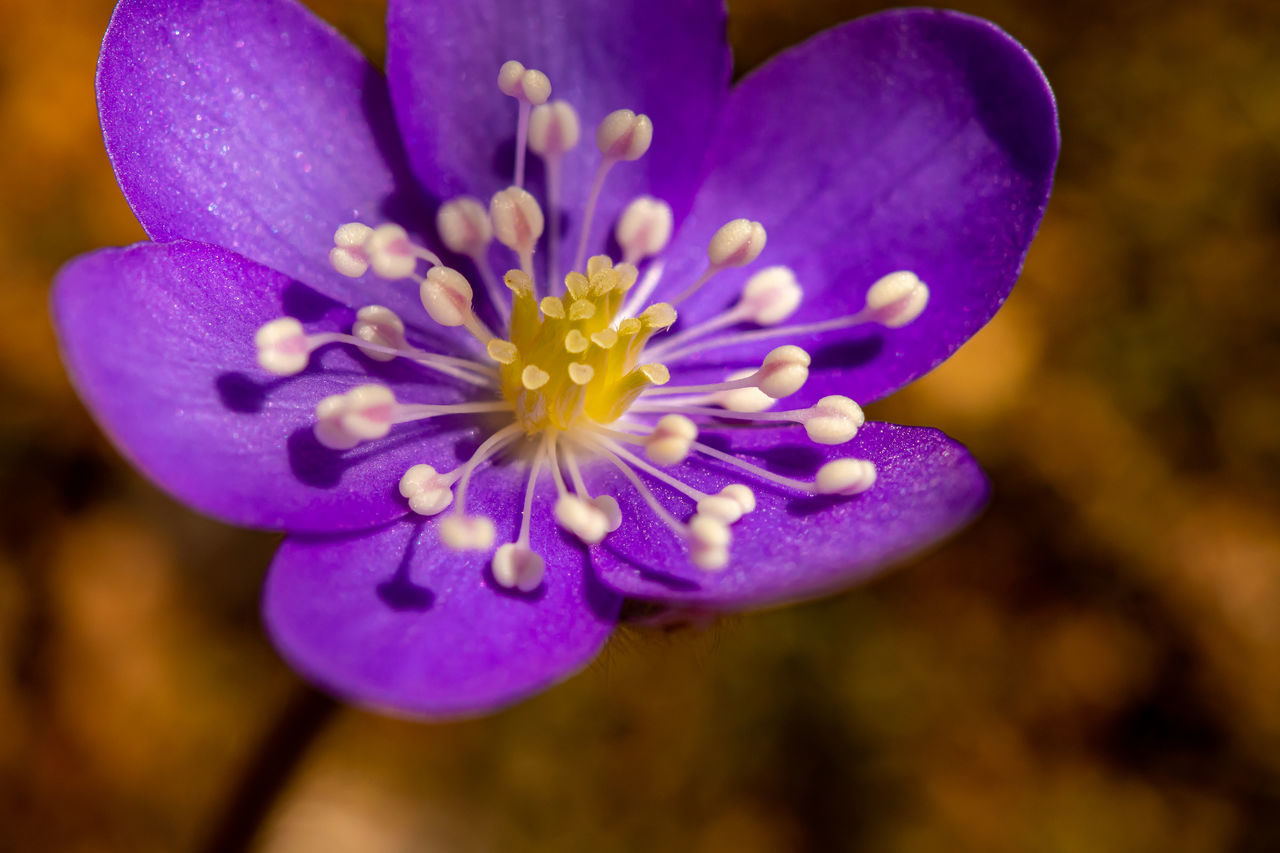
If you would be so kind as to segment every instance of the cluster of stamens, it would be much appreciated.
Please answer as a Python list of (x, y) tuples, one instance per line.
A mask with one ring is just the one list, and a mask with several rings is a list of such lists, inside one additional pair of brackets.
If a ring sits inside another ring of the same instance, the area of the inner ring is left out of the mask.
[[(549, 469), (558, 493), (553, 515), (560, 526), (589, 546), (600, 542), (625, 520), (615, 496), (590, 492), (588, 464), (612, 464), (658, 518), (686, 541), (691, 562), (703, 570), (721, 570), (730, 560), (731, 526), (756, 508), (755, 494), (745, 483), (731, 482), (715, 493), (703, 492), (665, 471), (695, 454), (774, 486), (802, 494), (857, 495), (875, 484), (876, 468), (870, 461), (846, 457), (827, 462), (810, 481), (785, 477), (699, 441), (696, 420), (800, 424), (813, 442), (830, 446), (850, 441), (864, 422), (861, 408), (847, 396), (828, 396), (805, 408), (774, 411), (775, 402), (798, 391), (808, 379), (810, 360), (804, 349), (786, 343), (771, 350), (758, 367), (732, 373), (719, 382), (673, 387), (668, 366), (691, 354), (756, 340), (809, 334), (873, 323), (894, 329), (914, 320), (927, 305), (928, 289), (912, 272), (893, 272), (871, 286), (862, 311), (803, 325), (782, 325), (802, 303), (803, 290), (788, 267), (767, 267), (748, 278), (734, 306), (656, 343), (652, 341), (677, 323), (677, 307), (721, 271), (754, 263), (766, 245), (763, 225), (741, 218), (724, 224), (709, 241), (707, 267), (669, 302), (646, 304), (662, 278), (659, 255), (672, 237), (671, 207), (652, 197), (637, 197), (621, 213), (613, 230), (623, 258), (586, 257), (588, 235), (606, 176), (615, 165), (644, 156), (654, 130), (649, 118), (624, 109), (610, 114), (599, 123), (595, 140), (601, 156), (581, 220), (577, 254), (568, 274), (560, 278), (559, 175), (563, 157), (580, 140), (578, 113), (565, 101), (551, 101), (547, 76), (511, 60), (500, 68), (498, 88), (518, 102), (515, 182), (485, 203), (464, 195), (440, 206), (435, 228), (443, 247), (472, 261), (505, 336), (495, 333), (476, 315), (472, 282), (396, 224), (347, 223), (337, 229), (329, 261), (341, 275), (413, 281), (429, 319), (444, 327), (462, 327), (475, 341), (475, 357), (448, 356), (411, 346), (402, 319), (381, 304), (361, 307), (350, 333), (307, 333), (299, 321), (288, 316), (263, 325), (256, 337), (261, 367), (284, 377), (303, 371), (315, 349), (335, 343), (351, 345), (373, 360), (405, 359), (475, 388), (475, 401), (447, 405), (399, 403), (386, 385), (366, 384), (318, 402), (314, 432), (320, 444), (339, 452), (386, 436), (395, 425), (443, 416), (494, 413), (510, 420), (484, 440), (465, 463), (446, 473), (422, 463), (405, 472), (398, 487), (413, 513), (444, 516), (436, 527), (442, 543), (454, 549), (491, 549), (496, 535), (491, 519), (466, 513), (466, 488), (478, 469), (501, 453), (522, 453), (529, 464), (519, 534), (496, 549), (491, 566), (496, 583), (529, 592), (544, 582), (545, 562), (529, 543), (534, 493), (544, 468)], [(524, 186), (526, 149), (542, 157), (546, 167), (548, 216)], [(647, 478), (692, 501), (692, 515), (682, 521), (651, 491)], [(499, 279), (488, 259), (494, 239), (512, 252), (517, 264)], [(540, 290), (533, 260), (548, 221), (546, 291)]]

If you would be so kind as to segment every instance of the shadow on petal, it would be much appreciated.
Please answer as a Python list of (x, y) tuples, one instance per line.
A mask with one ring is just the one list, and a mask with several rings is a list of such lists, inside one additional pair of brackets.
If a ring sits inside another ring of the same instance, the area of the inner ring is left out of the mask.
[(398, 612), (414, 611), (423, 612), (433, 608), (436, 598), (435, 593), (426, 587), (415, 583), (411, 577), (410, 569), (424, 523), (418, 525), (419, 533), (411, 537), (394, 575), (390, 579), (377, 584), (376, 591), (379, 599), (392, 609)]

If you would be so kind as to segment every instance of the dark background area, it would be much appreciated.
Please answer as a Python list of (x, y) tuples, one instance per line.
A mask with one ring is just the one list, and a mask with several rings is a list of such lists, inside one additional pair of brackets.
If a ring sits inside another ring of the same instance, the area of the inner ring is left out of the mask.
[[(998, 22), (1038, 56), (1059, 97), (1064, 145), (1054, 198), (1022, 280), (995, 321), (934, 375), (870, 410), (872, 417), (940, 426), (969, 445), (993, 477), (995, 500), (979, 522), (931, 554), (864, 586), (827, 600), (680, 630), (628, 629), (584, 675), (510, 710), (481, 720), (425, 727), (343, 709), (314, 745), (272, 812), (261, 842), (270, 851), (546, 850), (795, 851), (1272, 851), (1280, 849), (1280, 48), (1280, 5), (1269, 0), (1075, 3), (990, 0), (960, 7)], [(117, 190), (100, 143), (91, 81), (110, 0), (0, 0), (6, 32), (0, 52), (0, 318), (0, 726), (0, 850), (189, 850), (203, 836), (262, 735), (300, 688), (258, 626), (257, 591), (276, 539), (200, 519), (141, 480), (101, 437), (64, 378), (46, 312), (49, 280), (61, 262), (80, 252), (143, 238)], [(880, 8), (863, 2), (731, 2), (730, 32), (740, 73), (824, 26)], [(310, 4), (381, 62), (382, 6), (376, 2), (316, 0)]]

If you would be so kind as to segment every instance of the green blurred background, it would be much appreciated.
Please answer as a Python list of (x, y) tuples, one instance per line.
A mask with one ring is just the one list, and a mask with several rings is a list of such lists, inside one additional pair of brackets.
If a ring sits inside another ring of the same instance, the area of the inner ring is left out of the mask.
[[(980, 521), (937, 551), (872, 583), (828, 600), (682, 630), (628, 629), (584, 675), (508, 711), (470, 722), (425, 727), (343, 709), (312, 747), (272, 811), (259, 841), (269, 851), (1250, 851), (1280, 851), (1280, 174), (1280, 5), (1270, 0), (1079, 3), (979, 0), (961, 8), (997, 21), (1038, 56), (1058, 94), (1065, 143), (1054, 198), (1020, 284), (995, 321), (938, 372), (871, 411), (873, 417), (940, 426), (969, 445), (994, 478), (995, 500)], [(143, 239), (116, 187), (100, 143), (92, 90), (95, 56), (111, 0), (0, 0), (5, 32), (0, 52), (0, 317), (0, 501), (0, 850), (185, 850), (199, 844), (266, 731), (301, 688), (264, 639), (256, 612), (257, 590), (276, 540), (203, 520), (166, 498), (126, 466), (97, 431), (63, 376), (46, 312), (49, 279), (63, 260), (91, 248)], [(739, 74), (821, 27), (879, 8), (864, 2), (735, 0), (729, 21)], [(383, 40), (380, 2), (315, 0), (311, 4), (380, 62)]]

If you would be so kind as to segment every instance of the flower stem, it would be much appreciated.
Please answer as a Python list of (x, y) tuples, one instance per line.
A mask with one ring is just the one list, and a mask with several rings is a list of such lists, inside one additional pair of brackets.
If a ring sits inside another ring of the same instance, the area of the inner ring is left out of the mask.
[(249, 850), (267, 818), (307, 752), (340, 706), (333, 698), (300, 681), (248, 759), (199, 849), (205, 853), (239, 853)]

